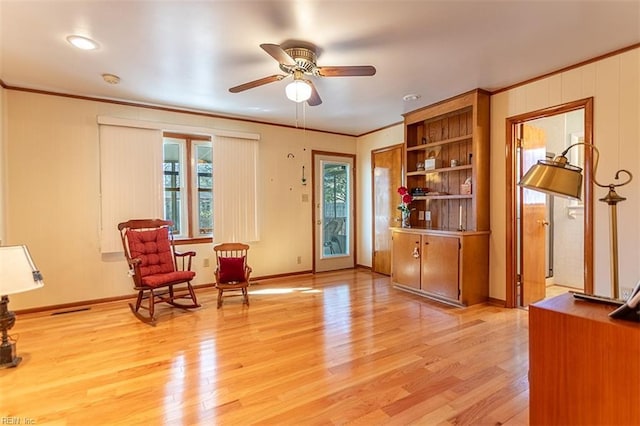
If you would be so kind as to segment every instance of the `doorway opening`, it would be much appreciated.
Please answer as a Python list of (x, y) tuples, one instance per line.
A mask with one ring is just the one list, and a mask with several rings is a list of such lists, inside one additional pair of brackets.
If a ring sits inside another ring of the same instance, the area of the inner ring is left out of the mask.
[(591, 181), (592, 160), (590, 150), (571, 150), (570, 162), (584, 168), (585, 182), (581, 202), (553, 196), (519, 187), (517, 183), (527, 170), (539, 160), (552, 158), (574, 143), (579, 142), (592, 143), (592, 98), (529, 113), (507, 119), (507, 224), (507, 282), (507, 307), (525, 307), (534, 302), (569, 291), (591, 292), (593, 288), (593, 270), (592, 185), (586, 183)]
[(354, 168), (355, 156), (347, 154), (319, 152), (313, 151), (312, 155), (313, 159), (313, 178), (314, 184), (313, 199), (314, 207), (313, 211), (314, 231), (314, 272), (319, 272), (350, 268), (355, 267), (355, 204), (354, 200), (355, 188)]

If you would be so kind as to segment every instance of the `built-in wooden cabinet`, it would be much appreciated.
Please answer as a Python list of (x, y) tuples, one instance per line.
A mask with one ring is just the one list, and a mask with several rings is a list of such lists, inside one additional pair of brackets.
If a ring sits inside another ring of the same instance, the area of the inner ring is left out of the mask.
[(392, 281), (396, 287), (452, 304), (465, 306), (485, 301), (488, 296), (488, 259), (487, 252), (489, 231), (470, 231), (462, 233), (458, 232), (416, 229), (395, 228), (392, 231)]
[(394, 283), (405, 287), (417, 290), (421, 290), (421, 257), (420, 253), (421, 247), (421, 235), (417, 233), (410, 233), (406, 232), (392, 231), (392, 279)]
[(459, 280), (460, 272), (459, 267), (460, 263), (461, 241), (460, 236), (448, 235), (442, 235), (424, 234), (421, 239), (422, 244), (421, 289), (426, 293), (450, 300), (459, 301), (461, 293)]
[(405, 185), (415, 200), (411, 203), (411, 228), (393, 228), (392, 282), (400, 288), (450, 303), (466, 305), (482, 302), (488, 298), (488, 251), (490, 223), (489, 218), (489, 94), (478, 89), (430, 106), (405, 114)]

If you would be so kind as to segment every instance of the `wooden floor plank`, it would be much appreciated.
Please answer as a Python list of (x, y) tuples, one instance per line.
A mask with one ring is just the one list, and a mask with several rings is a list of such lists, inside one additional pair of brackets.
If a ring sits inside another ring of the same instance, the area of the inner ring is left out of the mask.
[(251, 306), (244, 306), (240, 298), (227, 297), (222, 309), (216, 309), (216, 292), (212, 289), (197, 290), (203, 307), (191, 312), (160, 306), (156, 328), (137, 321), (124, 301), (92, 305), (89, 309), (59, 315), (43, 312), (19, 315), (10, 335), (18, 339), (17, 350), (24, 360), (17, 368), (0, 370), (0, 418), (32, 419), (37, 425), (124, 424), (357, 424), (508, 424), (528, 424), (528, 347), (527, 312), (484, 305), (458, 309), (392, 288), (388, 277), (360, 269), (264, 280), (250, 287)]

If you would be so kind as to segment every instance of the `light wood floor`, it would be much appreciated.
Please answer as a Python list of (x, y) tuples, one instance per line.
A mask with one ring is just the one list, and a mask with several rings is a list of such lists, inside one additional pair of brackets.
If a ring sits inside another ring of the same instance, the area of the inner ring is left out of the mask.
[(131, 313), (125, 301), (95, 305), (89, 310), (59, 315), (44, 313), (19, 315), (10, 334), (18, 338), (17, 351), (25, 359), (17, 368), (0, 370), (0, 418), (19, 417), (21, 424), (90, 425), (182, 425), (311, 424), (528, 425), (528, 323), (526, 311), (483, 305), (462, 309), (437, 303), (391, 288), (388, 278), (362, 269), (263, 281), (250, 288), (251, 307), (243, 307), (239, 297), (226, 297), (223, 309), (216, 310), (216, 293), (211, 289), (199, 289), (198, 296), (204, 307), (192, 313), (161, 307), (156, 328), (140, 323)]

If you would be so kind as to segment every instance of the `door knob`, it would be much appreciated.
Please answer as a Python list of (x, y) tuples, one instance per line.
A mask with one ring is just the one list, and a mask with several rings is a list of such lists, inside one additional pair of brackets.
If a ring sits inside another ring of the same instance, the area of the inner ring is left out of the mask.
[(537, 222), (543, 226), (548, 226), (550, 223), (546, 220), (538, 220)]

